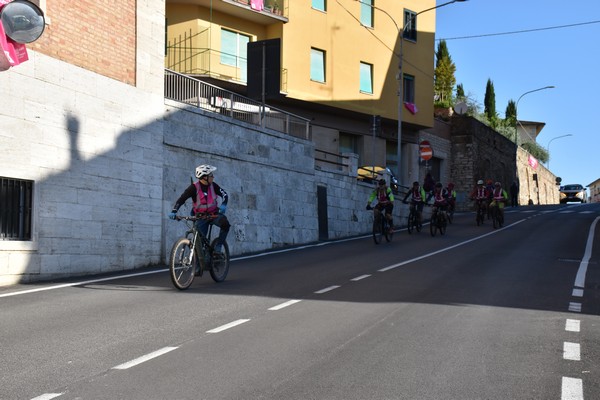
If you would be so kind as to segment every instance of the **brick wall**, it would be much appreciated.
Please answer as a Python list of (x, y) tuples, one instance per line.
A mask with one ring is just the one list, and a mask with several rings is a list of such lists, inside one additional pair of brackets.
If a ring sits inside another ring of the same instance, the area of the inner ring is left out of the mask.
[(136, 0), (104, 1), (80, 0), (52, 0), (46, 2), (46, 16), (50, 22), (39, 40), (26, 47), (54, 58), (120, 81), (131, 85), (135, 84), (136, 78)]

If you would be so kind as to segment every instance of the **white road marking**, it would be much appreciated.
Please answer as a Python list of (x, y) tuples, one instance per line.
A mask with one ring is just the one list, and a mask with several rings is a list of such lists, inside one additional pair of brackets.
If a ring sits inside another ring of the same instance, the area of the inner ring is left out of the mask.
[(576, 343), (566, 342), (564, 342), (563, 347), (563, 358), (567, 360), (579, 361), (581, 360), (580, 353), (580, 344)]
[(155, 358), (162, 355), (174, 350), (179, 347), (165, 347), (156, 351), (135, 359), (117, 366), (113, 367), (113, 369), (124, 370), (133, 367), (151, 359)]
[(334, 290), (340, 287), (339, 285), (335, 285), (313, 292), (316, 294), (322, 294), (328, 292), (332, 290)]
[(286, 302), (285, 302), (273, 307), (269, 308), (268, 310), (272, 311), (276, 311), (297, 303), (301, 301), (302, 300), (290, 300)]
[(365, 274), (367, 275), (362, 275), (354, 278), (350, 280), (353, 281), (359, 281), (363, 279), (367, 278), (371, 276), (370, 274)]
[(576, 378), (562, 377), (562, 389), (561, 400), (583, 400), (583, 387), (581, 379)]
[(572, 294), (573, 297), (583, 297), (583, 293), (584, 293), (583, 289), (575, 288), (574, 287)]
[(250, 321), (250, 319), (240, 319), (210, 330), (206, 331), (206, 333), (218, 333), (231, 328), (242, 324), (246, 322)]
[(448, 251), (453, 249), (467, 244), (481, 239), (491, 235), (496, 234), (502, 231), (525, 221), (526, 220), (521, 220), (514, 223), (501, 228), (471, 239), (456, 244), (433, 252), (429, 253), (395, 264), (389, 266), (378, 270), (380, 272), (384, 272), (404, 265), (409, 264), (422, 259), (427, 258), (440, 253)]
[(568, 319), (566, 320), (565, 329), (566, 331), (575, 332), (580, 332), (580, 320)]
[(581, 303), (573, 302), (571, 302), (570, 301), (568, 310), (570, 311), (577, 312), (581, 312)]
[(593, 244), (595, 227), (600, 217), (597, 217), (593, 222), (590, 227), (584, 255), (580, 264), (577, 274), (574, 287), (583, 288), (585, 287), (585, 279), (589, 260), (591, 256)]
[(30, 400), (50, 400), (62, 395), (63, 393), (47, 393), (42, 395), (41, 395)]

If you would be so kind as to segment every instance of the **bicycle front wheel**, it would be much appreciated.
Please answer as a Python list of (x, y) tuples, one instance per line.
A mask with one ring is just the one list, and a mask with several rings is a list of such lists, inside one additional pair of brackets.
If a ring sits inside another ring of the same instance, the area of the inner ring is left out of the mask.
[(382, 220), (382, 229), (387, 242), (391, 242), (393, 235), (393, 230), (390, 229), (390, 225), (387, 220), (386, 217), (383, 217)]
[(416, 219), (414, 213), (410, 212), (408, 217), (407, 230), (409, 234), (412, 234), (413, 228), (414, 227), (416, 223)]
[[(212, 252), (212, 259), (210, 271), (210, 275), (215, 282), (223, 282), (226, 278), (228, 274), (230, 261), (230, 255), (228, 246), (226, 242), (222, 244), (221, 253)], [(212, 241), (211, 246), (214, 249), (217, 244), (218, 238)]]
[(375, 244), (379, 244), (382, 240), (383, 232), (382, 226), (381, 217), (377, 218), (374, 218), (373, 225), (373, 237)]
[(197, 261), (193, 250), (191, 246), (191, 241), (187, 238), (180, 238), (175, 243), (171, 251), (169, 265), (171, 281), (178, 290), (185, 290), (190, 286), (194, 279), (195, 268)]
[(430, 222), (430, 232), (431, 236), (435, 236), (437, 232), (438, 226), (437, 220), (436, 216), (432, 216)]

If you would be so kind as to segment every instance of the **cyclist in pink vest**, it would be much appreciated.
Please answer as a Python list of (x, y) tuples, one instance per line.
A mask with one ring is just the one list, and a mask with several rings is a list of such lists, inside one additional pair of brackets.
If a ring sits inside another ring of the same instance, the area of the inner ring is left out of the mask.
[[(170, 219), (175, 219), (178, 209), (190, 198), (192, 198), (193, 204), (193, 213), (197, 214), (201, 213), (218, 214), (217, 218), (210, 220), (197, 220), (197, 227), (203, 235), (207, 235), (209, 224), (214, 224), (220, 228), (219, 237), (219, 243), (215, 247), (215, 251), (221, 252), (221, 244), (225, 241), (230, 228), (229, 222), (225, 215), (228, 199), (228, 193), (217, 184), (213, 182), (214, 178), (213, 173), (218, 168), (206, 164), (196, 167), (195, 175), (198, 181), (189, 185), (177, 200), (169, 216)], [(218, 197), (221, 197), (221, 205), (218, 204)]]
[[(379, 179), (377, 188), (370, 194), (366, 208), (366, 209), (370, 210), (374, 209), (374, 213), (376, 216), (384, 212), (385, 217), (388, 221), (389, 229), (390, 233), (394, 231), (393, 222), (393, 215), (392, 215), (394, 204), (394, 197), (392, 189), (388, 187), (385, 179)], [(370, 205), (376, 199), (377, 203), (374, 208)]]

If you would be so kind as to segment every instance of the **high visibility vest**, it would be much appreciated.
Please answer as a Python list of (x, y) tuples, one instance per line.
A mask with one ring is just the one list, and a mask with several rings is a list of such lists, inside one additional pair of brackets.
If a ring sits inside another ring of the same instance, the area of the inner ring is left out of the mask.
[(214, 188), (212, 184), (209, 185), (207, 194), (205, 195), (201, 188), (201, 185), (199, 181), (194, 183), (197, 193), (196, 200), (193, 205), (193, 209), (195, 213), (210, 213), (214, 212), (218, 209), (217, 198)]

